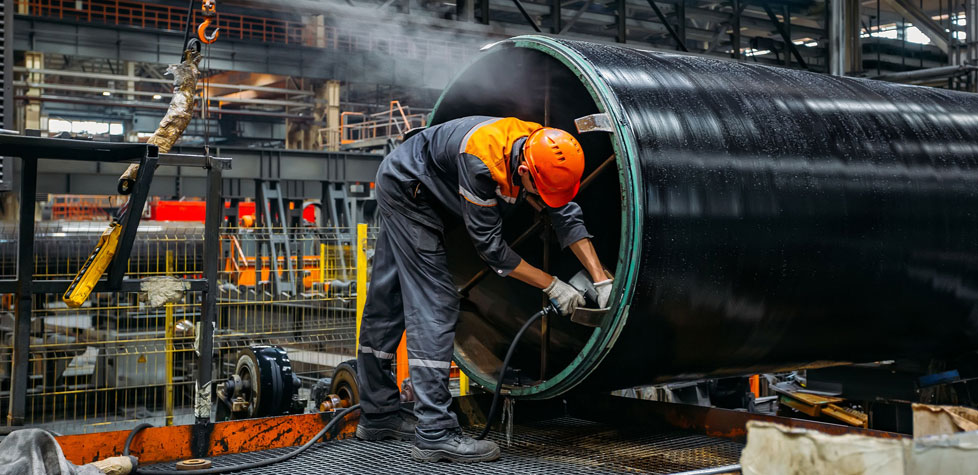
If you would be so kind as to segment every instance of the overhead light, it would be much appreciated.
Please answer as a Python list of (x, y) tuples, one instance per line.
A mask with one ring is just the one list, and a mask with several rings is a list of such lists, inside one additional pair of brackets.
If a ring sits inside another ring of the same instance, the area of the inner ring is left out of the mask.
[(101, 94), (104, 96), (111, 96), (111, 92), (107, 91), (105, 91)]
[(158, 94), (156, 94), (151, 97), (155, 100), (159, 100), (162, 99), (162, 95)]

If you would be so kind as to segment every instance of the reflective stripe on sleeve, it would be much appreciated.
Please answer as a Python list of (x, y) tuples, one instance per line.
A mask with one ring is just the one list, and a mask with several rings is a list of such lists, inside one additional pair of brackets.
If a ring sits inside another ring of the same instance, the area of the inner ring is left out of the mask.
[(392, 353), (385, 352), (378, 350), (372, 349), (371, 347), (363, 346), (361, 344), (360, 352), (364, 354), (372, 354), (376, 357), (382, 359), (392, 359), (396, 356)]
[(496, 199), (492, 199), (486, 200), (480, 198), (476, 196), (467, 190), (460, 186), (459, 189), (459, 194), (465, 199), (471, 203), (483, 207), (492, 207), (498, 204)]

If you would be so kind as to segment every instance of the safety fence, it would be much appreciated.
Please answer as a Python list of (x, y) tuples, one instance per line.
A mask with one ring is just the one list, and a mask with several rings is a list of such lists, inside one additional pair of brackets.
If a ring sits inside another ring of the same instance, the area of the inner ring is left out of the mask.
[[(342, 112), (340, 119), (340, 144), (345, 145), (369, 144), (390, 139), (402, 139), (405, 133), (413, 129), (424, 127), (426, 123), (426, 113), (412, 113), (411, 108), (407, 106), (402, 106), (399, 101), (391, 101), (388, 110), (372, 114), (368, 114), (356, 112)], [(319, 131), (324, 138), (327, 134), (335, 129), (324, 128)]]
[[(192, 423), (196, 367), (195, 340), (201, 318), (202, 292), (187, 292), (181, 299), (154, 309), (140, 293), (97, 293), (78, 309), (67, 308), (59, 295), (36, 295), (33, 304), (26, 423), (65, 434), (128, 429), (141, 421), (156, 425)], [(218, 316), (214, 335), (215, 381), (233, 372), (240, 351), (255, 345), (277, 345), (286, 349), (303, 384), (300, 395), (308, 399), (308, 391), (319, 379), (330, 376), (335, 365), (355, 357), (357, 263), (353, 228), (301, 228), (279, 229), (223, 228), (218, 283)], [(127, 278), (159, 277), (200, 278), (203, 272), (204, 225), (154, 222), (141, 223), (129, 263)], [(38, 222), (34, 263), (35, 279), (71, 279), (87, 258), (107, 223), (101, 222)], [(5, 294), (0, 302), (0, 417), (5, 418), (9, 403), (13, 320), (13, 297)], [(16, 276), (16, 225), (0, 225), (0, 275)], [(285, 235), (289, 250), (272, 258), (271, 247)], [(375, 231), (368, 231), (367, 254), (371, 254)]]
[[(221, 38), (318, 47), (344, 52), (367, 51), (404, 58), (419, 59), (431, 57), (459, 61), (467, 59), (475, 49), (460, 38), (445, 40), (393, 34), (383, 25), (375, 25), (371, 28), (341, 27), (329, 25), (305, 24), (299, 21), (219, 12), (216, 26), (221, 28)], [(73, 0), (17, 0), (18, 11), (29, 15), (78, 21), (184, 32), (187, 20), (187, 8), (135, 1), (91, 0), (80, 2)], [(193, 25), (198, 25), (204, 20), (199, 9), (194, 11)]]

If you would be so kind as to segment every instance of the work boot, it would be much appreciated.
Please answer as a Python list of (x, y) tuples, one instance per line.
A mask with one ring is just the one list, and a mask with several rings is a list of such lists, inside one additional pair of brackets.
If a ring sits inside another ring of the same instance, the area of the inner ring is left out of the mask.
[(500, 456), (500, 449), (496, 443), (484, 440), (476, 440), (463, 434), (460, 428), (446, 429), (432, 433), (423, 433), (419, 430), (416, 435), (415, 442), (411, 452), (412, 458), (417, 461), (428, 462), (435, 462), (443, 460), (462, 462), (480, 462), (497, 460)]
[(405, 440), (410, 440), (414, 437), (417, 420), (414, 416), (402, 410), (380, 414), (361, 414), (356, 431), (356, 437), (362, 440), (377, 441), (388, 439)]

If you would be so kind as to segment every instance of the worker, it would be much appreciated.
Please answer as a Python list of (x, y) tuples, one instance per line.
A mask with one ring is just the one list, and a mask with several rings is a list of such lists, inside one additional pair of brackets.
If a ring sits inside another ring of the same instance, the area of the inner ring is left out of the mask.
[[(499, 447), (491, 441), (478, 441), (464, 435), (450, 407), (449, 374), (460, 301), (448, 266), (443, 233), (446, 219), (461, 219), (480, 257), (498, 276), (510, 276), (543, 290), (563, 315), (569, 315), (585, 301), (574, 287), (524, 261), (502, 239), (503, 210), (518, 204), (529, 194), (538, 196), (545, 204), (561, 246), (571, 249), (589, 273), (598, 292), (598, 304), (605, 308), (613, 286), (598, 258), (585, 227), (580, 207), (571, 201), (577, 193), (584, 168), (584, 155), (580, 143), (568, 132), (513, 118), (476, 117), (460, 118), (426, 129), (405, 141), (381, 162), (376, 180), (380, 227), (375, 247), (372, 276), (361, 326), (358, 357), (358, 380), (362, 414), (356, 434), (362, 440), (400, 439), (413, 440), (412, 457), (420, 461), (489, 461), (499, 458)], [(400, 410), (400, 398), (390, 366), (405, 328), (409, 368), (415, 396), (414, 418)]]

